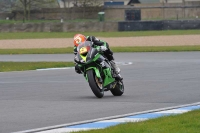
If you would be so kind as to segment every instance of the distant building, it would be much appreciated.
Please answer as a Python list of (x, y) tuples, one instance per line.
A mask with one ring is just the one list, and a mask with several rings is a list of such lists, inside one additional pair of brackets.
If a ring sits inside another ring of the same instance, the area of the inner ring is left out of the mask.
[[(104, 2), (124, 2), (124, 5), (130, 4), (134, 2), (134, 0), (104, 0)], [(141, 4), (152, 3), (159, 3), (163, 0), (138, 0)], [(177, 0), (173, 0), (171, 1), (175, 1)]]
[[(75, 6), (74, 5), (74, 0), (57, 0), (58, 4), (60, 7), (61, 8), (67, 7), (67, 8)], [(65, 1), (65, 2), (64, 3), (64, 1)]]
[(124, 3), (124, 5), (127, 5), (128, 4), (130, 0), (103, 0), (105, 4), (106, 3)]
[[(141, 4), (150, 3), (163, 3), (161, 2), (168, 3), (182, 3), (183, 1), (187, 2), (191, 2), (200, 1), (200, 0), (139, 0)], [(132, 0), (130, 0), (130, 1), (131, 1)]]
[(160, 2), (169, 3), (177, 3), (190, 2), (197, 2), (195, 1), (200, 2), (200, 0), (160, 0)]
[(160, 3), (160, 0), (140, 0), (141, 4), (148, 3)]
[[(200, 0), (140, 0), (138, 1), (142, 4), (155, 3), (164, 3), (162, 2), (167, 3), (182, 3), (183, 1), (187, 2), (191, 2), (198, 1), (200, 2)], [(134, 4), (131, 2), (135, 0), (101, 0), (103, 5), (109, 5), (107, 6), (116, 5), (127, 5)], [(58, 4), (59, 4), (60, 8), (64, 8), (65, 6), (67, 8), (76, 6), (76, 3), (74, 3), (74, 0), (57, 0)]]

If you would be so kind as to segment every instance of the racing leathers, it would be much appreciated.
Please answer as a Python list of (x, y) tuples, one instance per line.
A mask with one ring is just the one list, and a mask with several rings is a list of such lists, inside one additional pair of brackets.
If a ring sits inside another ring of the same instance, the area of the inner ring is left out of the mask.
[[(86, 41), (90, 41), (93, 42), (94, 45), (100, 46), (99, 49), (99, 50), (103, 52), (104, 56), (108, 59), (113, 67), (116, 74), (117, 74), (117, 78), (122, 79), (119, 73), (120, 71), (119, 67), (117, 66), (114, 60), (113, 53), (110, 49), (108, 43), (98, 39), (99, 38), (97, 38), (93, 36), (87, 36), (86, 39), (87, 37)], [(80, 74), (81, 73), (82, 73), (81, 69), (79, 67), (77, 63), (75, 66), (75, 71)], [(74, 45), (74, 49), (75, 59), (76, 57), (77, 51), (77, 47), (75, 46)]]

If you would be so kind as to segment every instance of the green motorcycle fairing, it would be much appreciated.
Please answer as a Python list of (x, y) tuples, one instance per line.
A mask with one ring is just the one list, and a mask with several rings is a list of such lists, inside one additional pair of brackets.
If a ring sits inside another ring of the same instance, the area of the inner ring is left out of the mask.
[[(103, 80), (103, 86), (109, 88), (109, 85), (115, 81), (115, 78), (112, 77), (111, 68), (102, 68), (102, 66), (98, 63), (97, 62), (98, 59), (102, 57), (101, 53), (98, 51), (98, 47), (100, 46), (94, 47), (92, 46), (92, 42), (88, 41), (85, 42), (77, 47), (78, 53), (77, 55), (80, 61), (78, 64), (81, 68), (84, 74), (85, 79), (88, 81), (88, 77), (86, 72), (91, 69), (93, 69), (95, 73), (95, 75), (99, 78), (101, 77)], [(81, 54), (80, 50), (85, 51), (82, 49), (87, 49), (87, 52), (83, 52), (83, 54)]]

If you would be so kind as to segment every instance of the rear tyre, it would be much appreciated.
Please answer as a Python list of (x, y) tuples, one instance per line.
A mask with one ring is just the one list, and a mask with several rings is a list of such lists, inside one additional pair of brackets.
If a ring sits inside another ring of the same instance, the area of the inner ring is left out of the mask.
[(95, 95), (96, 97), (101, 98), (104, 96), (104, 92), (102, 83), (99, 82), (97, 76), (96, 77), (95, 73), (93, 69), (89, 70), (88, 69), (87, 73), (89, 85), (91, 89)]
[(115, 87), (115, 88), (110, 90), (113, 95), (116, 96), (121, 96), (124, 92), (124, 86), (123, 81), (118, 81), (118, 82)]

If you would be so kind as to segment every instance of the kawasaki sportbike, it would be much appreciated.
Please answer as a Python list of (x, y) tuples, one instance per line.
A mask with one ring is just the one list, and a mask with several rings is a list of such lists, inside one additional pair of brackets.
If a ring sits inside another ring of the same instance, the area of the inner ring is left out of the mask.
[(100, 46), (93, 45), (93, 42), (87, 41), (78, 46), (77, 49), (78, 52), (76, 58), (75, 57), (75, 62), (79, 64), (78, 65), (80, 68), (86, 80), (88, 81), (89, 85), (91, 88), (96, 97), (101, 98), (104, 96), (104, 91), (108, 91), (110, 90), (113, 95), (116, 96), (121, 96), (124, 92), (124, 88), (123, 81), (118, 78), (115, 77), (117, 77), (113, 67), (109, 61), (109, 60), (105, 58), (100, 50), (99, 51)]

